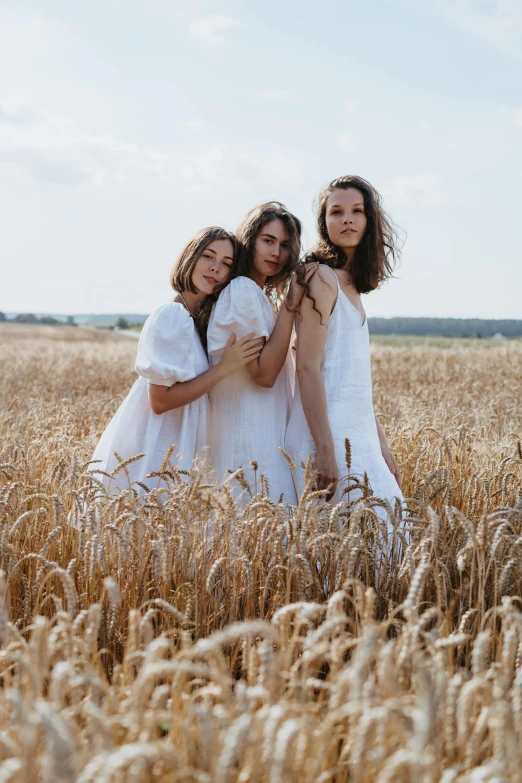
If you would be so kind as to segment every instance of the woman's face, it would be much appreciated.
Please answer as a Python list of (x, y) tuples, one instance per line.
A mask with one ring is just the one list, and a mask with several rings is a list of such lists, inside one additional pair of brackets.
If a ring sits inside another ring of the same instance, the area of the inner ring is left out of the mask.
[(336, 189), (329, 195), (326, 205), (325, 219), (328, 235), (332, 243), (343, 250), (354, 249), (362, 241), (367, 224), (367, 218), (365, 211), (363, 194), (355, 188)]
[(253, 268), (261, 275), (265, 277), (270, 277), (275, 275), (280, 272), (287, 262), (289, 257), (289, 237), (287, 229), (283, 221), (277, 218), (266, 223), (259, 232), (255, 240)]
[(208, 295), (212, 294), (215, 288), (226, 283), (230, 276), (234, 258), (234, 249), (232, 241), (222, 239), (213, 241), (205, 248), (195, 264), (192, 273), (192, 283), (199, 292)]

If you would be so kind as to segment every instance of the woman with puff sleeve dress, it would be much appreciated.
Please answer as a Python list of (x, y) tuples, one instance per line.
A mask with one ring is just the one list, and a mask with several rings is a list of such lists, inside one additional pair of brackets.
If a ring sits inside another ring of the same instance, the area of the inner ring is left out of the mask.
[[(218, 286), (222, 286), (229, 278), (233, 263), (236, 244), (234, 236), (220, 228), (213, 227), (202, 231), (188, 243), (174, 266), (170, 281), (177, 294), (174, 301), (160, 306), (148, 317), (140, 337), (135, 368), (139, 377), (102, 435), (92, 458), (91, 471), (103, 471), (99, 475), (110, 490), (127, 488), (136, 481), (149, 488), (159, 485), (157, 477), (147, 479), (147, 474), (159, 470), (166, 453), (173, 446), (172, 462), (180, 469), (189, 470), (195, 461), (207, 459), (209, 440), (209, 409), (208, 390), (260, 354), (259, 341), (246, 334), (243, 340), (229, 340), (218, 365), (210, 369), (201, 338), (198, 318), (202, 305)], [(105, 475), (113, 472), (119, 462), (140, 453), (145, 455), (125, 467), (130, 477), (121, 469), (110, 479)]]
[[(212, 413), (211, 436), (212, 463), (219, 481), (241, 468), (253, 494), (261, 489), (260, 474), (267, 479), (270, 498), (276, 502), (295, 503), (297, 498), (290, 468), (279, 448), (284, 447), (285, 432), (290, 412), (295, 374), (294, 361), (289, 347), (296, 308), (300, 303), (304, 289), (297, 281), (294, 272), (299, 262), (301, 226), (300, 221), (278, 202), (270, 202), (257, 207), (247, 214), (237, 230), (239, 260), (237, 275), (221, 293), (210, 317), (207, 335), (209, 360), (212, 366), (219, 361), (224, 347), (232, 334), (239, 338), (251, 332), (263, 339), (263, 348), (259, 357), (212, 389), (210, 395)], [(236, 498), (246, 501), (250, 498), (237, 483), (232, 488)], [(288, 287), (288, 293), (277, 314), (276, 309)]]

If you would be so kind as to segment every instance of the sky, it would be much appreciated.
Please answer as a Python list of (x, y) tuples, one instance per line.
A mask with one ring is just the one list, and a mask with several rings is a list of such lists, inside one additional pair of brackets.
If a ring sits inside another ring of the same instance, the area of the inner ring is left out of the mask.
[(404, 244), (395, 278), (363, 299), (369, 316), (522, 318), (522, 253), (519, 235), (522, 182), (522, 0), (332, 0), (324, 4), (311, 0), (221, 0), (89, 0), (88, 4), (59, 0), (2, 0), (0, 7), (0, 310), (7, 312), (91, 313), (146, 312), (172, 298), (168, 272), (182, 247), (202, 226), (221, 225), (233, 231), (247, 210), (270, 198), (281, 201), (305, 223), (305, 249), (315, 242), (314, 204), (323, 184), (340, 175), (357, 174), (369, 180), (383, 195), (385, 209), (400, 229)]

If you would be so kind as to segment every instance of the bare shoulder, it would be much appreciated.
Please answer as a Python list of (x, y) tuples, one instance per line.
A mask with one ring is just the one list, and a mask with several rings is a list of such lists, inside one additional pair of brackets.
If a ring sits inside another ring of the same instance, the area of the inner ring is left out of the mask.
[(335, 298), (337, 291), (337, 278), (334, 271), (328, 266), (324, 264), (320, 264), (316, 272), (309, 281), (310, 287), (310, 291), (313, 296), (321, 296), (326, 298), (330, 297)]

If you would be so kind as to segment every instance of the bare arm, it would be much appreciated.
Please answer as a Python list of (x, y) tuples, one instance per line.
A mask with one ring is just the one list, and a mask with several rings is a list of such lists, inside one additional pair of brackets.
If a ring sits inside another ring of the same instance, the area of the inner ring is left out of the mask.
[(337, 287), (333, 272), (321, 268), (310, 281), (310, 292), (315, 300), (315, 304), (321, 315), (321, 320), (310, 299), (305, 298), (301, 305), (301, 318), (297, 320), (297, 369), (303, 409), (316, 449), (314, 468), (317, 472), (317, 489), (325, 489), (336, 482), (339, 478), (335, 455), (334, 442), (328, 418), (326, 397), (321, 369), (325, 347), (327, 331), (330, 315), (336, 296)]
[[(280, 310), (273, 330), (270, 336), (266, 341), (258, 359), (249, 363), (247, 367), (250, 376), (258, 385), (268, 388), (272, 388), (285, 362), (287, 355), (294, 322), (295, 312), (303, 297), (304, 289), (297, 282), (294, 275), (291, 283), (289, 295)], [(304, 278), (308, 282), (317, 269), (318, 264), (309, 264)]]
[(148, 387), (149, 402), (154, 413), (161, 414), (188, 404), (201, 397), (227, 376), (258, 357), (262, 347), (262, 340), (257, 338), (252, 333), (236, 342), (233, 334), (228, 341), (220, 361), (215, 365), (189, 381), (176, 383), (169, 387), (150, 383)]
[(400, 489), (402, 490), (402, 479), (400, 470), (397, 462), (387, 442), (387, 440), (382, 427), (376, 416), (375, 418), (381, 450), (384, 458), (389, 468), (396, 480)]

